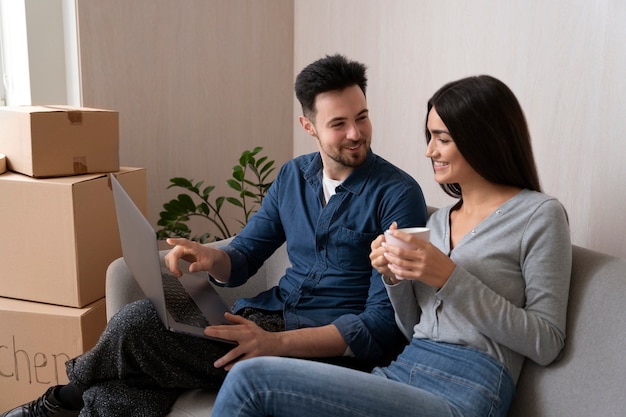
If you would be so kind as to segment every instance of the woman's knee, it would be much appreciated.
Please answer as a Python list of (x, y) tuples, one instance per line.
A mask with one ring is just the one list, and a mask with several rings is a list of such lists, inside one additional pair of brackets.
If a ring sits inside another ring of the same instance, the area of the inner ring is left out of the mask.
[(156, 321), (160, 322), (158, 315), (151, 302), (147, 299), (143, 299), (128, 304), (123, 307), (112, 317), (107, 326), (107, 328), (115, 328), (119, 332), (131, 332), (137, 329), (144, 329), (148, 327), (154, 327)]

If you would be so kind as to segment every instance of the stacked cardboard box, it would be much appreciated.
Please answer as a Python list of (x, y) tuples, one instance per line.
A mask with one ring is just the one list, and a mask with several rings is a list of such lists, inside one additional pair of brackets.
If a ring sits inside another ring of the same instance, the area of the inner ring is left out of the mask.
[(0, 298), (0, 321), (2, 328), (0, 335), (0, 410), (4, 411), (37, 398), (50, 386), (67, 383), (65, 368), (65, 362), (91, 348), (96, 342), (105, 324), (105, 301), (101, 299), (83, 308), (71, 308), (5, 298)]
[(3, 268), (0, 277), (0, 412), (38, 397), (50, 386), (67, 382), (64, 362), (93, 347), (105, 325), (105, 275), (107, 266), (122, 254), (109, 175), (115, 175), (141, 210), (146, 213), (146, 169), (119, 167), (118, 122), (117, 111), (57, 106), (25, 106), (0, 109), (0, 151), (6, 155), (7, 172), (0, 174), (0, 264)]
[(58, 106), (18, 106), (14, 107), (0, 107), (0, 151), (7, 156), (7, 169), (39, 178), (64, 176), (91, 173), (113, 172), (119, 170), (119, 118), (117, 112), (106, 110), (80, 107)]
[[(0, 175), (0, 227), (3, 237), (0, 241), (0, 264), (6, 269), (0, 282), (0, 296), (80, 308), (104, 297), (104, 274), (110, 262), (121, 255), (121, 250), (110, 181), (107, 174), (88, 174), (78, 176), (38, 179), (12, 172)], [(140, 207), (145, 211), (146, 191), (146, 169), (124, 168), (114, 174)]]

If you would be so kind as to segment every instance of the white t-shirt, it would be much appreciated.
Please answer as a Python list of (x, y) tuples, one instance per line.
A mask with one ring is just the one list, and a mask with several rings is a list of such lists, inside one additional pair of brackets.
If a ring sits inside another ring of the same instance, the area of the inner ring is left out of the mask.
[(333, 179), (328, 178), (324, 171), (323, 172), (323, 182), (322, 180), (325, 200), (326, 204), (332, 196), (336, 193), (336, 187), (337, 187), (342, 184), (343, 181), (331, 180)]

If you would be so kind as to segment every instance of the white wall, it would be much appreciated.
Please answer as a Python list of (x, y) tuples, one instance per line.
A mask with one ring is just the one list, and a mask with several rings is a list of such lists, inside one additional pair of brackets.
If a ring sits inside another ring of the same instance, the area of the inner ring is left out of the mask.
[[(339, 52), (369, 65), (369, 85), (368, 98), (374, 129), (373, 150), (416, 177), (423, 187), (428, 204), (440, 206), (452, 202), (434, 182), (425, 157), (424, 123), (427, 99), (445, 83), (465, 76), (486, 73), (501, 79), (515, 92), (525, 111), (532, 135), (535, 154), (544, 191), (560, 199), (570, 214), (573, 243), (621, 256), (626, 258), (626, 165), (624, 161), (626, 142), (622, 138), (626, 133), (626, 2), (619, 0), (466, 0), (417, 1), (413, 0), (295, 0), (295, 74), (308, 63), (325, 54)], [(294, 155), (315, 150), (314, 144), (294, 122)], [(301, 111), (294, 103), (294, 112)]]
[(121, 118), (121, 163), (149, 168), (149, 213), (155, 223), (162, 204), (174, 194), (164, 189), (172, 175), (185, 175), (215, 183), (223, 181), (241, 150), (261, 144), (279, 164), (291, 156), (317, 149), (312, 139), (303, 133), (295, 118), (300, 112), (293, 94), (293, 78), (303, 66), (325, 54), (340, 52), (369, 65), (370, 86), (368, 96), (374, 127), (374, 150), (416, 177), (422, 185), (429, 204), (440, 206), (451, 202), (432, 180), (429, 165), (423, 155), (425, 148), (423, 130), (426, 101), (443, 83), (468, 75), (487, 73), (502, 79), (513, 89), (525, 110), (534, 140), (535, 155), (545, 191), (559, 198), (569, 211), (574, 243), (626, 258), (626, 164), (622, 163), (626, 142), (620, 139), (626, 132), (626, 23), (626, 2), (619, 0), (441, 0), (434, 2), (423, 0), (189, 0), (181, 3), (167, 0), (100, 1), (78, 0), (83, 105), (119, 109)]
[[(242, 151), (259, 146), (279, 166), (292, 156), (293, 38), (293, 2), (289, 0), (189, 0), (181, 1), (159, 0), (78, 0), (77, 5), (83, 106), (116, 109), (120, 114), (120, 160), (123, 165), (146, 167), (148, 175), (148, 217), (155, 225), (163, 204), (179, 193), (180, 189), (167, 189), (170, 177), (183, 176), (217, 186), (211, 197), (234, 194), (225, 184)], [(223, 212), (227, 219), (236, 216), (227, 214), (228, 204)]]

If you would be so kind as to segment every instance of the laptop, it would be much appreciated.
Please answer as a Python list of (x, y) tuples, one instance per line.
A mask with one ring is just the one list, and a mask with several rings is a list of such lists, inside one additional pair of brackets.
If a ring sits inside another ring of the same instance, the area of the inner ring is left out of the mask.
[(206, 277), (185, 273), (180, 279), (173, 275), (166, 267), (161, 264), (155, 231), (147, 220), (131, 199), (114, 175), (109, 175), (112, 188), (123, 255), (125, 261), (145, 295), (152, 303), (165, 327), (171, 331), (207, 338), (235, 345), (237, 342), (206, 336), (203, 332), (205, 327), (213, 325), (230, 324), (224, 317), (224, 313), (231, 310)]

